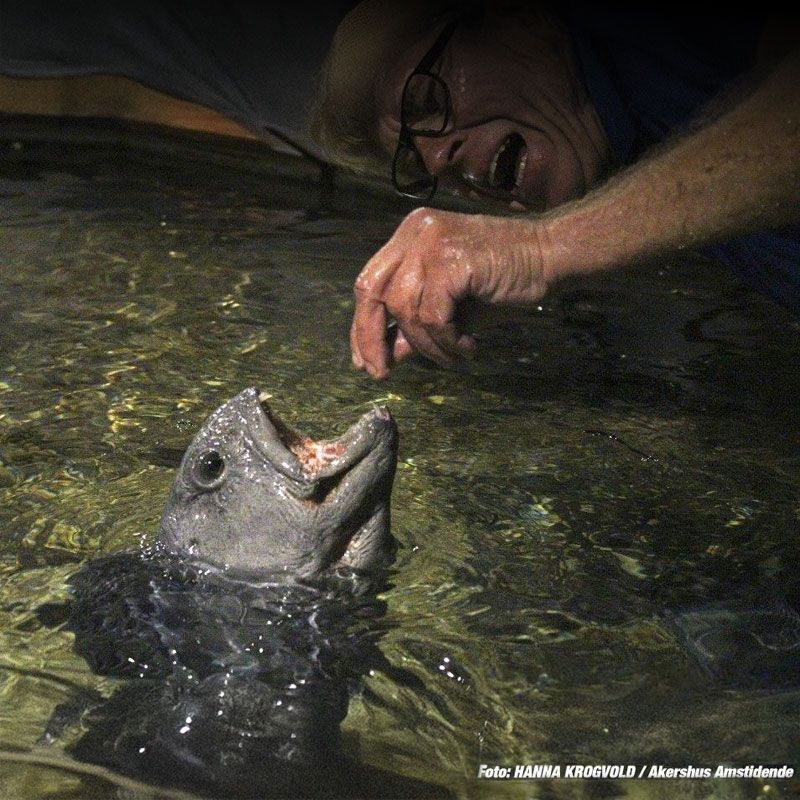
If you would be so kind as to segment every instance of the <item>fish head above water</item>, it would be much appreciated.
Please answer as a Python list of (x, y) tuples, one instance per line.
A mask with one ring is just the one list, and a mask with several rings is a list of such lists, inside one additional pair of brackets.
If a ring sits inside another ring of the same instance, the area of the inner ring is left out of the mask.
[(172, 551), (223, 568), (235, 575), (311, 579), (330, 568), (341, 566), (364, 572), (380, 570), (391, 562), (396, 544), (389, 530), (389, 503), (397, 456), (398, 435), (394, 420), (385, 408), (372, 408), (336, 440), (314, 441), (280, 421), (256, 388), (248, 388), (212, 412), (184, 454), (162, 516), (159, 543)]

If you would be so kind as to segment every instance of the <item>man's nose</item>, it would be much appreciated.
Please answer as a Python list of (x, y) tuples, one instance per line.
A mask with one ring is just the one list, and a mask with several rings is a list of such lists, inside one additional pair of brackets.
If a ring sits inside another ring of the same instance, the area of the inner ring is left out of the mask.
[(458, 162), (461, 158), (464, 139), (454, 132), (445, 136), (439, 137), (417, 137), (415, 141), (416, 146), (424, 161), (426, 168), (431, 175), (439, 175), (448, 167)]

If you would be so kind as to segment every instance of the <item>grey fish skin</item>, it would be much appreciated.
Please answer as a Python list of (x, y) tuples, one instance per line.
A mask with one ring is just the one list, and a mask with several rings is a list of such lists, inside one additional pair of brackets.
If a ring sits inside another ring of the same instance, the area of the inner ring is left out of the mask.
[[(70, 579), (73, 598), (67, 628), (75, 634), (75, 649), (97, 673), (120, 681), (113, 694), (81, 710), (81, 736), (66, 748), (72, 757), (157, 786), (186, 790), (206, 796), (256, 800), (271, 798), (360, 798), (372, 796), (370, 787), (380, 786), (382, 797), (443, 797), (448, 793), (356, 762), (341, 751), (339, 726), (346, 715), (350, 696), (367, 670), (395, 674), (378, 647), (385, 605), (373, 595), (375, 576), (328, 574), (314, 584), (292, 583), (259, 584), (230, 579), (223, 571), (202, 568), (174, 554), (159, 552), (120, 552), (91, 561)], [(352, 582), (366, 581), (372, 589), (364, 592)], [(70, 709), (57, 709), (56, 718)]]
[(90, 561), (69, 579), (71, 594), (65, 627), (75, 634), (75, 649), (96, 673), (121, 681), (112, 696), (58, 708), (43, 740), (50, 743), (78, 708), (81, 714), (82, 736), (66, 748), (72, 757), (152, 784), (229, 798), (368, 798), (379, 786), (381, 797), (450, 797), (448, 790), (358, 763), (341, 751), (339, 726), (347, 713), (349, 698), (365, 672), (376, 669), (413, 686), (413, 676), (391, 666), (379, 650), (384, 602), (378, 599), (396, 546), (389, 530), (389, 502), (397, 455), (398, 433), (387, 410), (374, 408), (335, 441), (315, 442), (280, 422), (253, 387), (228, 401), (210, 415), (186, 451), (171, 489), (155, 546), (141, 551), (110, 554)]
[(159, 543), (168, 550), (227, 570), (230, 574), (255, 578), (312, 579), (330, 568), (340, 566), (367, 573), (385, 568), (392, 562), (396, 545), (389, 528), (389, 501), (397, 458), (398, 436), (396, 425), (386, 408), (373, 408), (337, 439), (317, 443), (281, 422), (268, 407), (255, 387), (248, 388), (211, 413), (186, 451), (162, 515)]

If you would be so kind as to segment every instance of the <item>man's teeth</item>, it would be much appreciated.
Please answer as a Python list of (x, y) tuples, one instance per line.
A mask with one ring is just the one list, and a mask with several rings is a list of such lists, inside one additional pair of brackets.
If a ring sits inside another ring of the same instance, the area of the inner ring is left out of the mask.
[(525, 140), (518, 133), (511, 133), (500, 145), (492, 158), (486, 178), (486, 184), (488, 188), (506, 191), (512, 191), (520, 185), (524, 175), (527, 159), (527, 150)]
[(522, 179), (524, 175), (527, 158), (527, 150), (525, 150), (522, 155), (518, 163), (515, 178), (515, 188), (519, 187), (521, 183)]
[(501, 145), (495, 154), (490, 165), (488, 176), (488, 183), (490, 186), (494, 186), (496, 168), (500, 155), (505, 152), (510, 143), (507, 138)]

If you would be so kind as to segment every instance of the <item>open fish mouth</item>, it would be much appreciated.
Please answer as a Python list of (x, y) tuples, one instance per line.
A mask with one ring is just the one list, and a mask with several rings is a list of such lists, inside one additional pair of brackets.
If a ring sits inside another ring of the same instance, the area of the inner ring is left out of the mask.
[(518, 133), (512, 132), (501, 143), (493, 157), (486, 178), (486, 187), (493, 190), (512, 192), (520, 186), (525, 173), (527, 161), (527, 145), (525, 139)]
[(327, 440), (315, 440), (281, 420), (267, 403), (268, 395), (262, 392), (256, 396), (263, 424), (255, 442), (261, 452), (277, 470), (290, 479), (289, 490), (299, 498), (321, 503), (329, 499), (341, 483), (346, 474), (379, 446), (394, 446), (396, 439), (396, 427), (392, 416), (385, 407), (375, 407), (364, 415), (339, 437)]
[(281, 578), (310, 579), (334, 565), (368, 572), (390, 564), (393, 541), (389, 528), (391, 488), (396, 467), (399, 435), (393, 419), (385, 408), (372, 408), (337, 438), (316, 441), (281, 420), (267, 404), (267, 396), (252, 385), (211, 413), (187, 449), (163, 511), (159, 541), (170, 550), (230, 570), (232, 575), (254, 576), (280, 574)]

